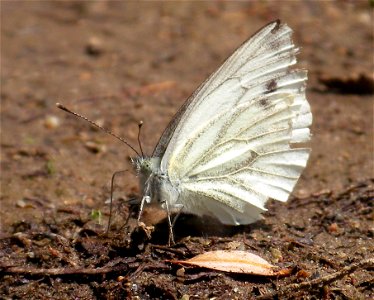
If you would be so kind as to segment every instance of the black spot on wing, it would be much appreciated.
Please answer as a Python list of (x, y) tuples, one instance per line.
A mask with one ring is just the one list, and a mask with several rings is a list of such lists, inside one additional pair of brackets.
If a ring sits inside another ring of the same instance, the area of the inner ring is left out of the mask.
[(266, 86), (266, 91), (265, 93), (267, 94), (272, 92), (276, 90), (277, 88), (277, 83), (276, 79), (273, 79), (267, 83)]
[(259, 102), (261, 106), (266, 107), (267, 107), (269, 103), (269, 99), (267, 98), (262, 98)]

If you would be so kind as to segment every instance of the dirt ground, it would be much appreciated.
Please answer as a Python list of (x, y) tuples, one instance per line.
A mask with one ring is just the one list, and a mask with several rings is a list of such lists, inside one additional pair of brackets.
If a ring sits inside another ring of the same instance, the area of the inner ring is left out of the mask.
[[(339, 299), (373, 299), (373, 217), (374, 178), (373, 139), (373, 9), (368, 1), (345, 1), (173, 2), (140, 2), (1, 1), (1, 158), (0, 299)], [(143, 119), (142, 142), (146, 153), (150, 154), (165, 126), (186, 98), (234, 49), (265, 24), (278, 18), (294, 29), (294, 41), (302, 48), (298, 66), (309, 70), (307, 96), (314, 115), (311, 159), (288, 203), (270, 202), (265, 219), (254, 224), (234, 228), (220, 225), (214, 221), (185, 215), (179, 218), (175, 227), (177, 243), (170, 247), (166, 245), (167, 233), (163, 212), (150, 207), (145, 211), (144, 222), (156, 226), (150, 239), (142, 229), (134, 227), (137, 206), (125, 201), (139, 195), (137, 180), (132, 172), (119, 176), (115, 186), (115, 212), (110, 232), (105, 234), (109, 214), (110, 180), (113, 172), (129, 168), (130, 149), (110, 136), (57, 109), (55, 103), (60, 102), (110, 129), (136, 146), (138, 122)], [(203, 269), (183, 268), (164, 261), (172, 259), (186, 259), (203, 252), (216, 249), (237, 249), (250, 251), (279, 266), (292, 269), (291, 275), (278, 278), (231, 274)]]

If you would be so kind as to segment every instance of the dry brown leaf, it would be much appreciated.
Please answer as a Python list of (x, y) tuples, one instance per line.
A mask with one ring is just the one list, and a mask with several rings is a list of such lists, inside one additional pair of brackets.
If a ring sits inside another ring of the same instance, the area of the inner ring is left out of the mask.
[(172, 263), (177, 263), (185, 265), (190, 265), (212, 269), (228, 272), (266, 276), (270, 276), (289, 275), (290, 269), (278, 270), (276, 266), (272, 265), (262, 258), (254, 254), (245, 251), (233, 250), (223, 251), (225, 250), (217, 250), (204, 253), (185, 261), (168, 261)]

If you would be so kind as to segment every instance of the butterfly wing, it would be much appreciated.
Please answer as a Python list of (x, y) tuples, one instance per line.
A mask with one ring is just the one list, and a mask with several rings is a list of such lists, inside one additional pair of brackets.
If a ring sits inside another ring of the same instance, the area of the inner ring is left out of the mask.
[[(270, 37), (265, 37), (271, 32), (275, 33), (281, 26), (285, 26), (288, 28), (281, 28), (287, 36), (291, 31), (286, 25), (281, 25), (279, 19), (265, 26), (239, 47), (222, 65), (203, 82), (185, 102), (180, 108), (168, 125), (161, 136), (159, 141), (154, 150), (152, 156), (159, 157), (165, 156), (165, 163), (168, 157), (173, 150), (177, 139), (184, 140), (179, 134), (189, 128), (187, 124), (180, 122), (183, 117), (183, 121), (188, 119), (192, 125), (196, 118), (191, 119), (191, 114), (195, 114), (201, 101), (205, 101), (206, 96), (225, 81), (238, 67), (246, 65), (250, 68), (255, 66), (253, 59), (260, 54), (264, 47), (277, 47), (279, 51), (283, 51), (281, 45), (277, 45), (281, 36), (274, 36), (265, 45), (264, 40)], [(208, 116), (212, 116), (219, 111), (219, 106), (214, 107), (210, 107), (210, 110), (205, 112)], [(284, 46), (294, 47), (289, 37), (282, 37)], [(229, 102), (225, 104), (233, 107), (235, 103)], [(169, 154), (164, 156), (167, 147)], [(174, 137), (172, 143), (170, 144), (172, 136)], [(278, 54), (274, 52), (272, 55), (276, 56)], [(204, 112), (201, 107), (200, 111)], [(262, 59), (266, 59), (265, 55)], [(225, 99), (229, 101), (230, 99)]]
[(277, 21), (267, 25), (246, 42), (227, 59), (225, 63), (203, 83), (184, 105), (162, 136), (154, 154), (162, 154), (161, 170), (169, 175), (169, 180), (180, 192), (179, 198), (170, 205), (182, 204), (186, 211), (200, 215), (206, 214), (215, 216), (222, 222), (228, 224), (248, 224), (258, 219), (269, 197), (282, 201), (286, 201), (307, 162), (310, 149), (290, 148), (290, 144), (307, 141), (310, 135), (309, 129), (312, 119), (309, 105), (305, 97), (306, 71), (288, 69), (296, 63), (297, 49), (291, 39), (292, 30), (288, 26)]

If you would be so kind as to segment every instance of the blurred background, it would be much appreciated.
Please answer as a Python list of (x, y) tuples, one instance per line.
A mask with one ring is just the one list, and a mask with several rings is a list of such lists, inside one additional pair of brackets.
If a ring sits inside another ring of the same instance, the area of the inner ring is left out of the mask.
[[(293, 29), (295, 43), (302, 48), (297, 67), (309, 69), (309, 78), (307, 96), (314, 115), (312, 147), (312, 156), (294, 194), (302, 197), (325, 190), (339, 191), (351, 184), (373, 175), (373, 11), (369, 1), (331, 1), (187, 2), (63, 1), (1, 1), (1, 222), (3, 231), (17, 220), (33, 218), (43, 214), (43, 209), (54, 209), (61, 206), (73, 208), (81, 206), (100, 209), (109, 195), (110, 178), (115, 171), (129, 168), (129, 157), (135, 156), (130, 149), (112, 137), (57, 109), (55, 103), (60, 102), (123, 137), (137, 148), (138, 121), (144, 121), (141, 140), (146, 153), (150, 155), (163, 130), (182, 103), (210, 73), (220, 66), (224, 59), (255, 32), (271, 21), (279, 18)], [(116, 197), (126, 197), (130, 194), (138, 195), (137, 179), (132, 175), (128, 174), (117, 181)]]

